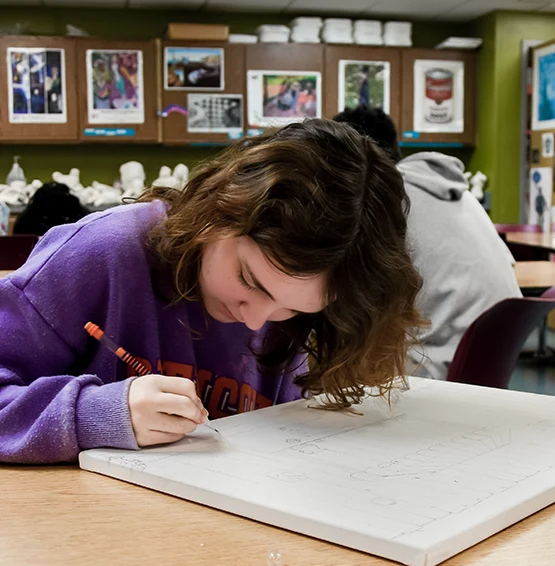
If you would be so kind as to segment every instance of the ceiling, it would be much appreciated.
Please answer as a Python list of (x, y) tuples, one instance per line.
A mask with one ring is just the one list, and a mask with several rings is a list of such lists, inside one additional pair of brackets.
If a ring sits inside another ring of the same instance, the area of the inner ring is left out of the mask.
[(86, 7), (139, 8), (166, 8), (211, 11), (239, 11), (283, 13), (292, 15), (303, 14), (324, 14), (328, 13), (341, 14), (353, 18), (404, 18), (412, 20), (436, 20), (465, 22), (495, 10), (516, 10), (536, 12), (555, 12), (555, 0), (0, 0), (0, 6)]

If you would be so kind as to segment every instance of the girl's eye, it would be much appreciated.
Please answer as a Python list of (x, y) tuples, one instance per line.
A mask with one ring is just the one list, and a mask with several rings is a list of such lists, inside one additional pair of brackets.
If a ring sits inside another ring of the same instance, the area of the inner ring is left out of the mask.
[(253, 291), (257, 289), (257, 288), (250, 285), (248, 283), (245, 279), (241, 270), (239, 270), (238, 273), (238, 279), (242, 286), (248, 290)]

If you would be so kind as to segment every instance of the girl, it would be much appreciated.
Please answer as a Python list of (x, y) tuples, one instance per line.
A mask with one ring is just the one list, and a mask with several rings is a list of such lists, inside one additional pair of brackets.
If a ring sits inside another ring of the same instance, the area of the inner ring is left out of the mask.
[[(327, 405), (341, 410), (361, 400), (366, 385), (388, 390), (394, 377), (403, 374), (408, 331), (422, 322), (413, 305), (422, 281), (410, 263), (405, 244), (407, 200), (400, 174), (377, 146), (349, 126), (326, 120), (309, 120), (237, 144), (198, 170), (183, 191), (155, 188), (148, 190), (137, 203), (86, 217), (77, 223), (53, 228), (41, 240), (24, 266), (0, 282), (0, 456), (1, 462), (44, 463), (75, 460), (80, 450), (97, 447), (133, 448), (176, 441), (210, 417), (221, 417), (324, 392)], [(153, 374), (135, 378), (121, 361), (82, 329), (89, 320), (99, 325), (111, 339), (137, 357)]]

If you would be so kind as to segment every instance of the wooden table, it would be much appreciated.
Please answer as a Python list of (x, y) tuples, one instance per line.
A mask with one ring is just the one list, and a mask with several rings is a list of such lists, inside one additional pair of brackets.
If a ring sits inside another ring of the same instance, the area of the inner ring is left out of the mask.
[(508, 243), (518, 244), (542, 249), (555, 254), (555, 234), (551, 233), (538, 233), (516, 232), (509, 232), (505, 234), (505, 236)]
[(514, 266), (515, 274), (520, 288), (524, 290), (532, 288), (535, 289), (547, 289), (555, 285), (555, 262), (545, 261), (526, 261), (522, 262), (516, 262)]
[(0, 278), (1, 278), (13, 272), (9, 270), (0, 270)]
[[(53, 467), (20, 467), (0, 466), (0, 564), (12, 566), (75, 565), (149, 565), (157, 564), (187, 566), (266, 566), (268, 553), (275, 548), (281, 552), (284, 566), (375, 566), (395, 563), (228, 514), (130, 484), (67, 466)], [(552, 566), (555, 562), (555, 504), (444, 563), (449, 566)]]

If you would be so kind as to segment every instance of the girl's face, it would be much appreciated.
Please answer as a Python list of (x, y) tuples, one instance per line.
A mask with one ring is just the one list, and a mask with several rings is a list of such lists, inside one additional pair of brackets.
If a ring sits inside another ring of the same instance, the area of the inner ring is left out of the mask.
[(199, 282), (204, 305), (210, 316), (221, 322), (243, 322), (250, 330), (258, 330), (268, 321), (281, 321), (291, 318), (300, 313), (316, 313), (325, 308), (326, 277), (322, 274), (308, 278), (296, 278), (281, 272), (268, 261), (257, 244), (249, 236), (233, 237), (221, 239), (206, 245), (203, 252)]

